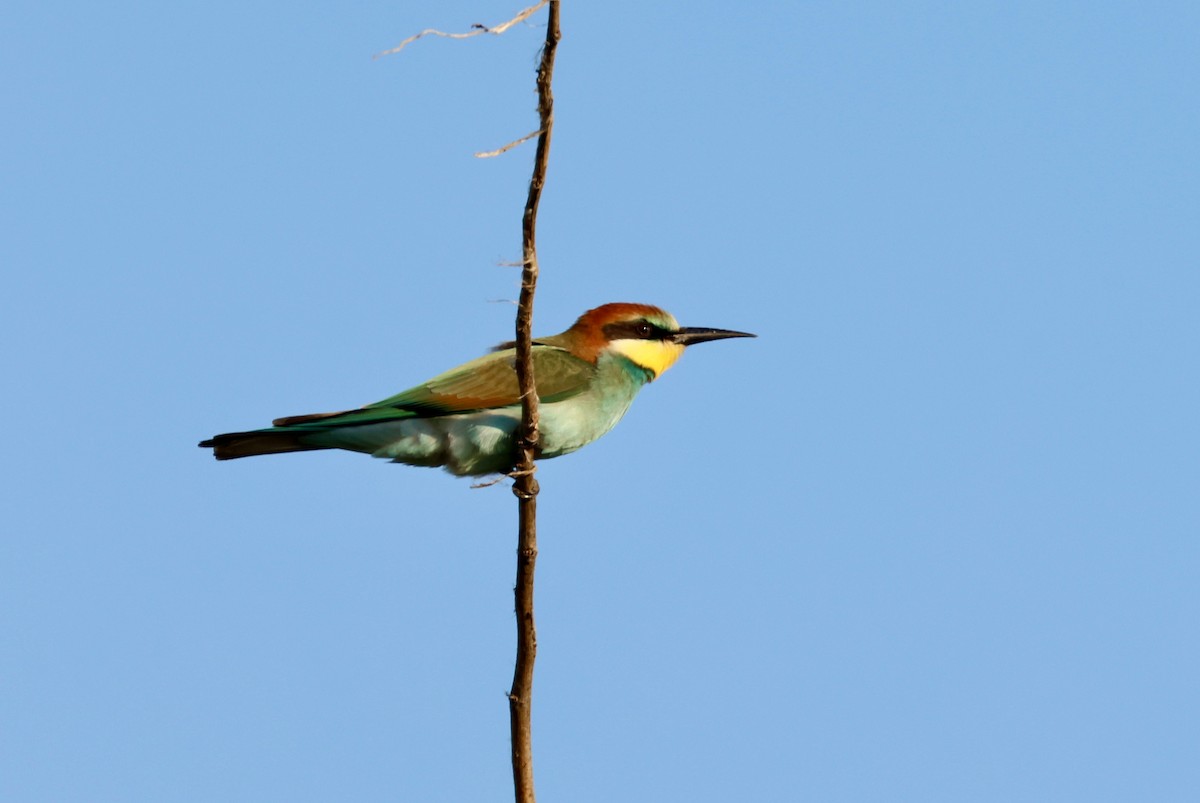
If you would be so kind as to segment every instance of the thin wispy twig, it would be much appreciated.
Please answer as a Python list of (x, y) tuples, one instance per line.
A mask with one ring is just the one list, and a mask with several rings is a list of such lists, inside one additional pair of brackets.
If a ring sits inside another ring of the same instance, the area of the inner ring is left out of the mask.
[(397, 53), (420, 38), (427, 36), (434, 36), (452, 39), (465, 39), (484, 34), (500, 35), (516, 24), (525, 20), (549, 2), (549, 0), (541, 0), (535, 5), (524, 9), (511, 19), (496, 26), (488, 26), (477, 23), (472, 26), (472, 30), (462, 33), (454, 33), (446, 32), (435, 29), (427, 29), (407, 38), (394, 47), (376, 54), (373, 58), (379, 58)]

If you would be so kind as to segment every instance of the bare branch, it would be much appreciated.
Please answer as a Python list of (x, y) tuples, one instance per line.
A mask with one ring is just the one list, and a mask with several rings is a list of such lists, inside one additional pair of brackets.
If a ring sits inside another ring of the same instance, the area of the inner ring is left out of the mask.
[(477, 158), (491, 158), (500, 155), (517, 146), (539, 135), (543, 132), (538, 130), (507, 144), (496, 150), (484, 152), (477, 152), (473, 155)]
[[(428, 35), (462, 40), (486, 33), (499, 35), (545, 6), (549, 7), (545, 42), (536, 81), (540, 129), (497, 150), (474, 154), (479, 158), (489, 158), (503, 153), (536, 136), (538, 140), (533, 169), (522, 221), (522, 279), (516, 319), (515, 366), (523, 412), (515, 434), (516, 460), (508, 475), (514, 479), (512, 489), (518, 500), (518, 538), (516, 579), (514, 597), (517, 626), (517, 646), (513, 680), (509, 696), (512, 765), (516, 803), (535, 803), (532, 763), (531, 702), (533, 671), (537, 645), (533, 613), (534, 572), (537, 558), (536, 501), (539, 490), (534, 462), (539, 450), (539, 406), (534, 373), (532, 334), (533, 301), (539, 270), (536, 248), (536, 218), (547, 173), (550, 141), (553, 125), (553, 99), (551, 87), (556, 49), (561, 35), (559, 27), (560, 0), (540, 0), (506, 22), (494, 27), (476, 25), (467, 33), (448, 33), (429, 28), (408, 38), (394, 48), (377, 54), (375, 58), (397, 53), (416, 40)], [(485, 487), (499, 482), (499, 478), (472, 486)]]
[(434, 29), (427, 29), (407, 38), (393, 48), (376, 54), (373, 58), (377, 59), (386, 56), (398, 53), (410, 44), (421, 38), (429, 35), (452, 39), (465, 39), (484, 34), (500, 35), (516, 24), (528, 18), (539, 9), (547, 4), (548, 0), (540, 0), (537, 4), (523, 10), (513, 18), (496, 26), (491, 27), (476, 23), (472, 26), (472, 30), (464, 33), (449, 33)]
[(517, 803), (535, 803), (532, 760), (531, 727), (531, 693), (537, 644), (533, 611), (534, 573), (537, 558), (536, 503), (539, 487), (535, 475), (534, 459), (539, 449), (539, 406), (534, 373), (532, 334), (533, 301), (539, 270), (536, 248), (536, 224), (539, 205), (547, 173), (550, 143), (554, 119), (551, 87), (556, 49), (561, 35), (559, 27), (559, 0), (550, 0), (545, 43), (537, 76), (538, 106), (540, 131), (522, 224), (523, 244), (522, 282), (516, 319), (516, 371), (522, 402), (522, 418), (517, 434), (518, 459), (515, 463), (513, 492), (518, 498), (518, 529), (517, 570), (514, 597), (517, 622), (517, 653), (509, 699), (514, 790)]

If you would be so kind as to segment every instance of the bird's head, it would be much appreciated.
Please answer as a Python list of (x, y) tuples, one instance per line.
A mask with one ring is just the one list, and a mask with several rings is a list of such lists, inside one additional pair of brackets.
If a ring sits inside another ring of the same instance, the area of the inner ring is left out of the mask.
[(755, 335), (737, 331), (709, 328), (681, 327), (671, 314), (657, 307), (642, 304), (622, 303), (610, 303), (585, 312), (564, 335), (578, 355), (593, 361), (605, 350), (623, 356), (638, 366), (649, 371), (656, 377), (668, 369), (682, 354), (686, 346), (707, 341), (738, 337), (755, 337)]

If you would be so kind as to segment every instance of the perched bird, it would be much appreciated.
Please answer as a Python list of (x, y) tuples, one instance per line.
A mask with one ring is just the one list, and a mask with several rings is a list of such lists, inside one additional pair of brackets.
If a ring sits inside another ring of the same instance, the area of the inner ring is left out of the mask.
[[(275, 453), (328, 449), (345, 449), (416, 466), (443, 467), (454, 475), (480, 475), (511, 471), (516, 459), (514, 433), (522, 419), (513, 343), (505, 343), (488, 355), (464, 364), (397, 395), (355, 410), (285, 417), (275, 420), (271, 428), (218, 435), (198, 445), (212, 448), (218, 461)], [(604, 435), (622, 418), (640, 389), (672, 366), (688, 345), (712, 340), (755, 335), (722, 329), (680, 327), (672, 315), (654, 306), (614, 302), (585, 312), (567, 332), (533, 341), (534, 372), (540, 401), (539, 458), (550, 458), (572, 452)]]

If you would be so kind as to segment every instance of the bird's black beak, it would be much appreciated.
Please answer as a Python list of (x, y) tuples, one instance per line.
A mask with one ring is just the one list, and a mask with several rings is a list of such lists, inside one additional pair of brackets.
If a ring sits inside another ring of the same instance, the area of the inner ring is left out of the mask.
[(676, 343), (686, 346), (703, 342), (729, 338), (750, 337), (756, 337), (756, 335), (738, 331), (697, 327), (685, 327), (672, 334), (671, 339)]

